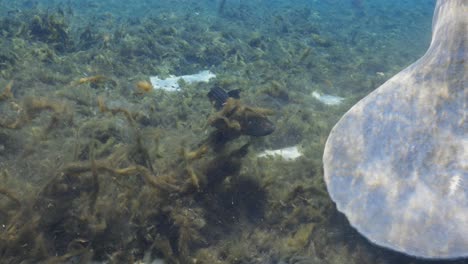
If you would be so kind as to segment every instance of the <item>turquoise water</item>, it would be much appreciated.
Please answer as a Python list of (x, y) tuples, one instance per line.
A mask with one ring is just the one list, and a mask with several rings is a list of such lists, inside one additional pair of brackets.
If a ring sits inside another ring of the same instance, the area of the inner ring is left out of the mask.
[[(0, 263), (152, 263), (425, 263), (429, 262), (375, 246), (358, 234), (336, 210), (326, 191), (321, 164), (323, 148), (330, 129), (352, 105), (424, 54), (430, 42), (434, 0), (402, 1), (327, 0), (321, 1), (204, 0), (142, 1), (0, 1), (0, 179)], [(217, 76), (206, 82), (179, 82), (179, 89), (173, 93), (150, 85), (151, 77), (163, 78), (194, 74), (207, 69)], [(240, 89), (240, 98), (229, 112), (216, 112), (206, 95), (215, 86), (228, 91)], [(266, 118), (275, 124), (275, 132), (263, 137), (253, 137), (243, 130), (244, 119), (257, 121)], [(277, 150), (296, 146), (299, 158), (259, 157), (267, 150)], [(328, 104), (319, 98), (335, 98), (336, 104)], [(435, 263), (465, 263), (460, 260)]]

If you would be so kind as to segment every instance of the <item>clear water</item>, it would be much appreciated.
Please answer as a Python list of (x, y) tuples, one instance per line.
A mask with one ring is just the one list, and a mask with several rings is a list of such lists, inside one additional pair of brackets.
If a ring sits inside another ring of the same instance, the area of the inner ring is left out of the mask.
[[(152, 263), (424, 263), (428, 262), (373, 245), (355, 231), (335, 208), (325, 189), (321, 161), (323, 148), (330, 129), (353, 104), (421, 56), (429, 46), (434, 1), (335, 0), (311, 1), (276, 0), (268, 1), (215, 0), (67, 1), (0, 0), (0, 250), (0, 263)], [(224, 122), (206, 95), (215, 86), (228, 91), (240, 89), (240, 106), (231, 111), (262, 116), (254, 119), (254, 129), (261, 129), (263, 117), (275, 124), (274, 133), (261, 137), (251, 137), (243, 120), (230, 116)], [(152, 89), (149, 83), (150, 77), (164, 78), (198, 73), (208, 69), (217, 76), (208, 82), (181, 83), (178, 91), (170, 92)], [(291, 159), (279, 155), (261, 156), (263, 152), (296, 146), (303, 156)], [(334, 105), (327, 105), (313, 96), (313, 92), (345, 99)], [(212, 136), (219, 130), (239, 133), (229, 139)], [(436, 263), (465, 263), (458, 260)]]

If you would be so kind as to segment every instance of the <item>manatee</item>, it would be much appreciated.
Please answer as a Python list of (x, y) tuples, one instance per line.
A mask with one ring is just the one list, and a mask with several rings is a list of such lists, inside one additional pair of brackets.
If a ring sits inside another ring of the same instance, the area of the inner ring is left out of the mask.
[(405, 254), (428, 259), (451, 259), (468, 257), (468, 89), (467, 84), (468, 0), (438, 0), (435, 5), (430, 46), (424, 55), (414, 63), (391, 78), (351, 108), (332, 129), (326, 143), (323, 156), (324, 176), (328, 192), (340, 212), (344, 213), (352, 226), (373, 243)]

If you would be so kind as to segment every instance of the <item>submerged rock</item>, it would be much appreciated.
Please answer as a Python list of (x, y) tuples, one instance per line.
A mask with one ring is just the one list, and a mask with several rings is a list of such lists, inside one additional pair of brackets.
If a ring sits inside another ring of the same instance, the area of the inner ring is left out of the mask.
[(339, 211), (343, 212), (356, 229), (374, 243), (411, 255), (426, 258), (451, 258), (468, 257), (468, 104), (467, 71), (468, 2), (464, 0), (437, 0), (433, 23), (433, 35), (430, 47), (424, 56), (389, 80), (349, 110), (332, 130), (326, 145), (323, 158), (326, 184), (330, 195), (335, 202)]

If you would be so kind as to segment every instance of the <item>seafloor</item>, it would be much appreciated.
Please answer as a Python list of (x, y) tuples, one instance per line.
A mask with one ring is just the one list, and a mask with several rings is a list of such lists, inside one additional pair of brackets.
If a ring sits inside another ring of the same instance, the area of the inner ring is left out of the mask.
[[(349, 226), (344, 216), (336, 211), (324, 185), (321, 158), (326, 136), (342, 114), (361, 98), (423, 54), (429, 43), (434, 1), (374, 1), (352, 0), (300, 1), (181, 0), (143, 1), (66, 1), (2, 0), (0, 7), (0, 263), (87, 263), (95, 261), (110, 263), (159, 262), (170, 263), (360, 263), (426, 263), (419, 260), (372, 245)], [(241, 101), (244, 106), (268, 108), (274, 112), (268, 118), (276, 124), (276, 132), (264, 137), (238, 136), (217, 143), (212, 119), (218, 115), (205, 94), (215, 86), (228, 90), (241, 89)], [(182, 84), (179, 92), (154, 91), (147, 86), (148, 77), (192, 74), (202, 70), (210, 70), (218, 76), (208, 83)], [(299, 145), (304, 156), (290, 161), (276, 157), (258, 158), (257, 154), (266, 149), (276, 149)], [(311, 95), (315, 91), (345, 98), (341, 105), (326, 106)]]

